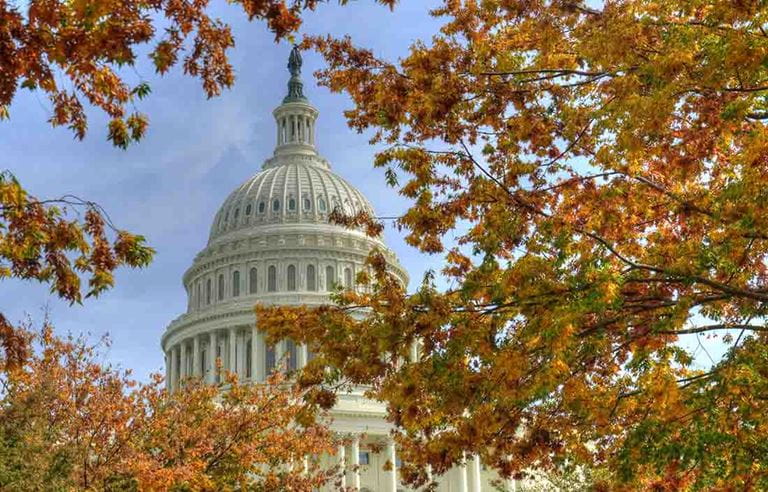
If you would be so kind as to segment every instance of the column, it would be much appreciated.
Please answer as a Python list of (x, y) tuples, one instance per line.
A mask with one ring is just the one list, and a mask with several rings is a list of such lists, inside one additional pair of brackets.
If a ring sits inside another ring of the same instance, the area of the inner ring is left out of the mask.
[(390, 478), (388, 490), (392, 492), (397, 492), (398, 485), (397, 474), (397, 466), (395, 444), (394, 440), (389, 440), (387, 444), (387, 449), (388, 459), (391, 464), (391, 469), (389, 473)]
[(237, 332), (236, 328), (232, 327), (229, 331), (228, 341), (229, 345), (228, 370), (233, 373), (236, 373), (236, 356), (236, 336)]
[(361, 486), (361, 479), (359, 455), (360, 455), (360, 440), (358, 435), (354, 435), (351, 445), (352, 484), (351, 485), (353, 490), (359, 491)]
[(263, 358), (259, 355), (260, 346), (258, 342), (258, 331), (254, 323), (251, 329), (251, 381), (261, 381), (263, 378), (259, 369), (259, 362), (263, 362)]
[(345, 445), (341, 443), (338, 448), (339, 464), (340, 470), (341, 484), (341, 488), (346, 488), (346, 466)]
[(285, 344), (285, 340), (280, 340), (275, 346), (275, 356), (276, 366), (280, 368), (281, 372), (285, 372), (286, 367), (284, 358), (286, 350)]
[(170, 372), (167, 376), (169, 381), (170, 391), (174, 391), (178, 388), (176, 377), (178, 370), (177, 366), (178, 346), (173, 346), (170, 351), (171, 352), (170, 363)]
[(179, 387), (181, 387), (184, 381), (188, 376), (187, 371), (186, 350), (186, 346), (184, 342), (179, 343), (180, 349), (180, 361), (179, 359), (180, 371), (179, 376), (180, 382)]
[(411, 343), (410, 348), (410, 363), (414, 363), (418, 361), (418, 341), (414, 339)]
[(171, 372), (171, 350), (165, 352), (164, 356), (165, 368), (165, 386), (166, 392), (170, 392), (171, 388), (170, 378)]
[(208, 363), (206, 379), (209, 384), (216, 384), (216, 355), (217, 337), (215, 331), (211, 331), (209, 334), (208, 351), (207, 363)]
[(479, 455), (473, 455), (471, 463), (471, 478), (472, 488), (473, 492), (482, 492), (481, 485), (481, 464)]
[(308, 348), (306, 344), (302, 344), (297, 347), (297, 368), (301, 369), (307, 364), (308, 360)]
[(195, 335), (193, 339), (193, 370), (192, 375), (196, 378), (201, 378), (200, 353), (200, 343), (199, 336)]
[(462, 455), (462, 460), (458, 467), (458, 473), (459, 477), (458, 484), (458, 492), (468, 492), (468, 482), (466, 460), (466, 455)]
[(237, 341), (237, 350), (236, 348), (237, 356), (237, 367), (241, 380), (244, 380), (246, 376), (246, 366), (245, 362), (246, 348), (247, 336), (245, 331), (240, 331), (236, 337)]

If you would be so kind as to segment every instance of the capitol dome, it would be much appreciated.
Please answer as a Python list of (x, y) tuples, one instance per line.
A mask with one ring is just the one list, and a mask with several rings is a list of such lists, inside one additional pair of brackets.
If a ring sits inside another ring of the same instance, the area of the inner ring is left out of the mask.
[(351, 215), (361, 211), (374, 215), (372, 206), (362, 194), (345, 180), (331, 171), (328, 162), (315, 155), (277, 155), (266, 162), (262, 170), (251, 177), (229, 195), (215, 216), (210, 233), (209, 243), (213, 243), (233, 233), (246, 234), (261, 226), (279, 224), (316, 224), (329, 227), (329, 213), (338, 208)]
[[(290, 78), (287, 95), (273, 113), (276, 122), (275, 149), (259, 170), (229, 195), (214, 216), (207, 245), (198, 253), (182, 278), (187, 297), (187, 310), (168, 325), (161, 339), (166, 365), (166, 383), (170, 392), (180, 388), (188, 377), (200, 378), (210, 384), (223, 384), (224, 378), (217, 367), (218, 358), (221, 369), (237, 374), (239, 381), (262, 384), (274, 370), (295, 371), (312, 359), (312, 348), (287, 339), (270, 346), (258, 325), (254, 310), (256, 303), (278, 305), (320, 305), (330, 303), (329, 294), (341, 288), (354, 289), (356, 275), (367, 268), (365, 261), (374, 248), (383, 254), (392, 273), (406, 286), (409, 278), (392, 251), (378, 238), (369, 237), (361, 230), (348, 228), (328, 221), (331, 211), (338, 209), (348, 214), (365, 211), (375, 216), (369, 201), (355, 187), (333, 172), (329, 163), (319, 155), (315, 146), (315, 125), (319, 112), (304, 96), (300, 76), (301, 58), (295, 47), (289, 61)], [(342, 481), (354, 489), (394, 492), (405, 490), (399, 484), (395, 445), (389, 436), (391, 425), (385, 420), (386, 410), (384, 403), (367, 400), (361, 387), (338, 395), (338, 402), (332, 411), (333, 430), (350, 437), (349, 443), (340, 447), (336, 456), (317, 459), (342, 461), (345, 475)], [(470, 467), (465, 466), (443, 481), (440, 491), (466, 491), (469, 471), (480, 486), (479, 460)], [(409, 348), (412, 357), (417, 357), (418, 347)], [(457, 490), (452, 483), (464, 483)]]

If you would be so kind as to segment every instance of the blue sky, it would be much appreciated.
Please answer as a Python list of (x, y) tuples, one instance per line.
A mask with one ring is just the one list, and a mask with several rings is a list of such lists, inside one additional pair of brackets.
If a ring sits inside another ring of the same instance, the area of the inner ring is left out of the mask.
[[(59, 332), (90, 333), (94, 338), (108, 332), (113, 342), (105, 354), (105, 360), (134, 370), (140, 380), (163, 367), (159, 339), (168, 322), (183, 312), (187, 303), (180, 278), (197, 252), (205, 246), (211, 221), (220, 204), (237, 185), (259, 170), (264, 159), (271, 155), (274, 144), (272, 109), (279, 104), (286, 90), (288, 43), (276, 45), (263, 24), (247, 22), (237, 8), (218, 1), (216, 13), (232, 25), (237, 44), (230, 54), (238, 77), (235, 86), (218, 98), (207, 100), (197, 80), (182, 75), (179, 70), (158, 78), (144, 57), (135, 70), (126, 72), (132, 83), (142, 77), (151, 83), (153, 93), (137, 107), (149, 115), (151, 125), (146, 139), (124, 151), (113, 147), (106, 141), (105, 118), (95, 110), (90, 113), (88, 137), (78, 142), (66, 128), (52, 129), (47, 122), (51, 107), (42, 95), (20, 90), (11, 108), (11, 120), (0, 123), (0, 168), (11, 170), (34, 196), (48, 199), (70, 193), (103, 205), (117, 226), (146, 236), (157, 252), (155, 262), (146, 270), (119, 270), (116, 287), (101, 297), (72, 307), (51, 295), (45, 285), (13, 281), (0, 283), (0, 311), (16, 322), (28, 316), (39, 324), (46, 311)], [(408, 204), (384, 185), (383, 173), (372, 169), (373, 149), (367, 143), (367, 138), (348, 129), (341, 111), (352, 106), (347, 98), (316, 86), (311, 74), (323, 61), (313, 53), (304, 53), (305, 92), (320, 111), (318, 126), (318, 148), (334, 169), (367, 195), (380, 215), (398, 215)], [(331, 2), (307, 17), (302, 33), (349, 35), (357, 42), (392, 60), (402, 55), (412, 40), (429, 36), (439, 24), (427, 14), (432, 1), (404, 2), (392, 12), (367, 0), (340, 7)], [(385, 237), (417, 283), (427, 268), (439, 268), (440, 257), (426, 257), (405, 244), (400, 233), (390, 228)]]

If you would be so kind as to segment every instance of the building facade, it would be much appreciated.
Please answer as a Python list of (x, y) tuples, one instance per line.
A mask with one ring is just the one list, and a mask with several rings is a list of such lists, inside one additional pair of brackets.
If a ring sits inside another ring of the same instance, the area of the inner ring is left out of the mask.
[[(187, 311), (170, 323), (162, 337), (161, 345), (165, 355), (168, 388), (173, 392), (185, 377), (200, 377), (212, 384), (220, 383), (214, 361), (220, 357), (224, 369), (237, 373), (240, 380), (259, 383), (283, 360), (291, 370), (301, 368), (312, 356), (305, 346), (285, 340), (269, 347), (257, 325), (253, 309), (256, 303), (279, 305), (318, 305), (329, 302), (329, 293), (339, 285), (351, 287), (369, 252), (374, 247), (384, 252), (394, 274), (407, 286), (408, 276), (394, 255), (381, 240), (366, 236), (363, 232), (328, 223), (329, 214), (337, 207), (351, 214), (364, 210), (374, 215), (371, 204), (359, 191), (332, 171), (329, 163), (319, 155), (315, 147), (317, 110), (305, 97), (300, 77), (301, 57), (295, 47), (290, 56), (288, 94), (273, 112), (276, 123), (276, 145), (273, 156), (265, 161), (262, 168), (229, 195), (214, 217), (208, 242), (182, 277), (188, 300)], [(332, 410), (333, 430), (350, 438), (350, 444), (339, 449), (336, 456), (323, 458), (345, 464), (344, 485), (356, 490), (396, 492), (410, 490), (398, 482), (396, 447), (389, 436), (390, 426), (384, 419), (385, 405), (364, 398), (360, 390), (339, 395), (339, 404)], [(441, 492), (476, 492), (495, 489), (492, 482), (496, 476), (484, 470), (477, 458), (468, 457), (467, 462), (439, 478)], [(384, 470), (387, 461), (397, 466)]]

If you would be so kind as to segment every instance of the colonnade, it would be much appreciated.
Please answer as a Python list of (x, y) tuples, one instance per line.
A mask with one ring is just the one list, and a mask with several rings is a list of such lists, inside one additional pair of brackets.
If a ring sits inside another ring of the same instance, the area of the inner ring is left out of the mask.
[[(253, 326), (248, 327), (232, 327), (225, 329), (211, 331), (187, 337), (166, 348), (166, 387), (170, 392), (178, 389), (184, 380), (192, 377), (201, 379), (210, 384), (222, 383), (222, 374), (228, 371), (236, 375), (240, 381), (264, 381), (277, 364), (284, 360), (287, 368), (292, 370), (303, 367), (309, 361), (309, 354), (306, 345), (295, 345), (289, 340), (282, 340), (273, 347), (267, 347), (264, 333)], [(217, 370), (216, 359), (221, 359), (221, 370)]]
[[(338, 445), (337, 456), (340, 473), (339, 479), (343, 488), (356, 491), (361, 490), (361, 443), (359, 435), (350, 435), (344, 444)], [(457, 480), (456, 487), (450, 489), (459, 492), (483, 492), (482, 464), (479, 455), (467, 455), (463, 461), (451, 472)], [(391, 438), (387, 438), (386, 444), (380, 455), (382, 459), (378, 465), (382, 466), (384, 462), (389, 461), (391, 468), (385, 472), (385, 480), (379, 484), (381, 492), (396, 492), (400, 489), (396, 443)], [(515, 492), (516, 482), (510, 478), (507, 482), (506, 490)], [(428, 468), (428, 477), (432, 480), (432, 476)]]

